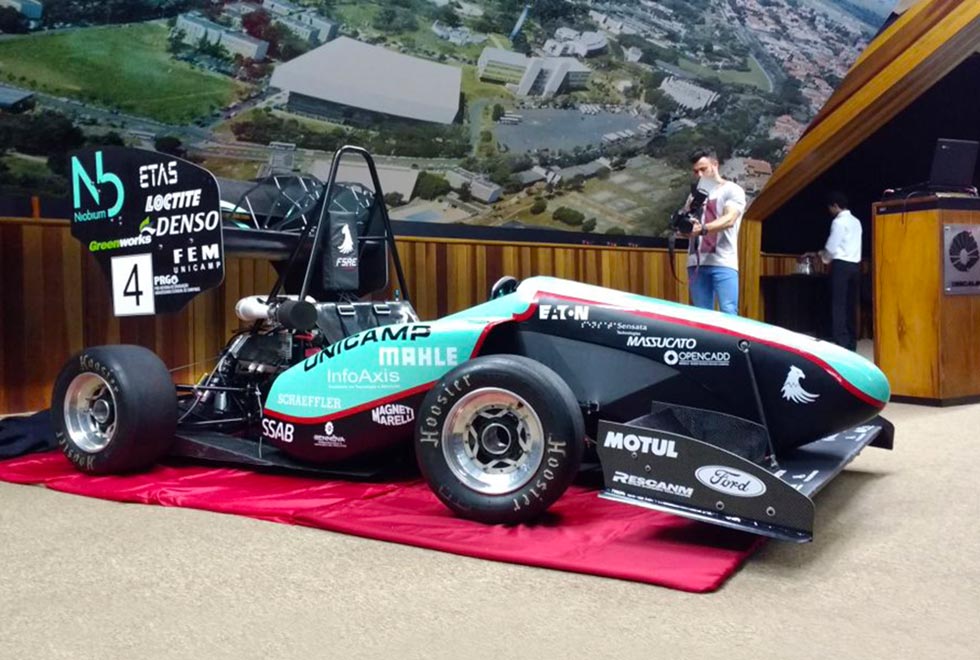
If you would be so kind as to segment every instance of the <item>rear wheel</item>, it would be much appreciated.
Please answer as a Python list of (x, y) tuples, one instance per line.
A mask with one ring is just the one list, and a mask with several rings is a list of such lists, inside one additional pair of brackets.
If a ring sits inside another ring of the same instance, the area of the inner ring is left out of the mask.
[(568, 385), (551, 369), (525, 357), (510, 355), (495, 355), (476, 358), (451, 371), (427, 396), (420, 409), (416, 431), (416, 452), (422, 473), (439, 499), (458, 515), (487, 523), (520, 523), (536, 518), (558, 499), (572, 481), (580, 465), (584, 441), (584, 425), (578, 404)]
[(173, 441), (177, 420), (176, 390), (166, 367), (156, 355), (144, 347), (120, 345), (97, 347), (84, 350), (66, 363), (58, 377), (53, 391), (51, 412), (57, 440), (67, 458), (80, 470), (94, 474), (105, 474), (127, 472), (149, 467), (166, 453)]

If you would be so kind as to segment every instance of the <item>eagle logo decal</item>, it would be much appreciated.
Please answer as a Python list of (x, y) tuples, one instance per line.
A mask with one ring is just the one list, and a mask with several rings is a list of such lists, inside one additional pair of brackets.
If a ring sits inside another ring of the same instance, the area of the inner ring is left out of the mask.
[(341, 254), (350, 254), (354, 248), (352, 236), (348, 225), (345, 224), (340, 227), (343, 235), (343, 239), (338, 249)]
[(791, 366), (785, 381), (781, 389), (782, 394), (782, 398), (800, 404), (809, 404), (816, 400), (821, 395), (808, 392), (803, 387), (800, 381), (805, 378), (804, 372), (796, 366)]

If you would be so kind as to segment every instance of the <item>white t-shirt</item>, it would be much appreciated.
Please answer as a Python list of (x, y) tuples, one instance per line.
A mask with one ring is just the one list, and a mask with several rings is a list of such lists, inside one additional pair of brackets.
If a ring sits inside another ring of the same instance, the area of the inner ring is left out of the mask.
[[(738, 209), (738, 215), (734, 224), (720, 232), (715, 232), (701, 237), (699, 241), (691, 237), (688, 258), (688, 266), (722, 266), (738, 270), (738, 258), (737, 239), (740, 226), (746, 206), (746, 195), (742, 187), (732, 181), (725, 181), (720, 184), (709, 180), (702, 180), (698, 186), (709, 192), (702, 215), (702, 224), (710, 223), (725, 214), (726, 207)], [(695, 252), (696, 244), (700, 253), (700, 263)]]
[(830, 234), (821, 255), (822, 260), (826, 263), (835, 260), (840, 260), (858, 264), (861, 259), (862, 237), (862, 227), (860, 222), (847, 208), (838, 214), (832, 222)]

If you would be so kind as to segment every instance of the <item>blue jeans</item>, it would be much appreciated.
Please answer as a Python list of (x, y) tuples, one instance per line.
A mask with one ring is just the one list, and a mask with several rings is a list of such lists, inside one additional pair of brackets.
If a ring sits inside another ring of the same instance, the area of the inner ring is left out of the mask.
[(702, 266), (697, 270), (693, 267), (688, 267), (689, 287), (689, 292), (691, 304), (699, 308), (714, 309), (716, 297), (721, 312), (738, 315), (738, 300), (739, 290), (738, 271), (729, 267), (713, 266)]

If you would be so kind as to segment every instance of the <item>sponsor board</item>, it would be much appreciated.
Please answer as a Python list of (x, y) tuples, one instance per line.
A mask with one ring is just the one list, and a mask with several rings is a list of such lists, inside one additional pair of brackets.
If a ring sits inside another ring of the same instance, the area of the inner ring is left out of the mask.
[[(190, 162), (157, 152), (117, 147), (102, 147), (74, 152), (71, 156), (73, 201), (72, 235), (84, 244), (111, 278), (113, 291), (126, 289), (132, 291), (136, 279), (142, 279), (139, 297), (152, 294), (156, 301), (155, 306), (141, 305), (126, 313), (145, 314), (177, 311), (199, 292), (220, 285), (224, 273), (219, 187), (210, 172)], [(145, 271), (110, 269), (110, 260), (137, 254), (147, 255), (151, 267)]]

